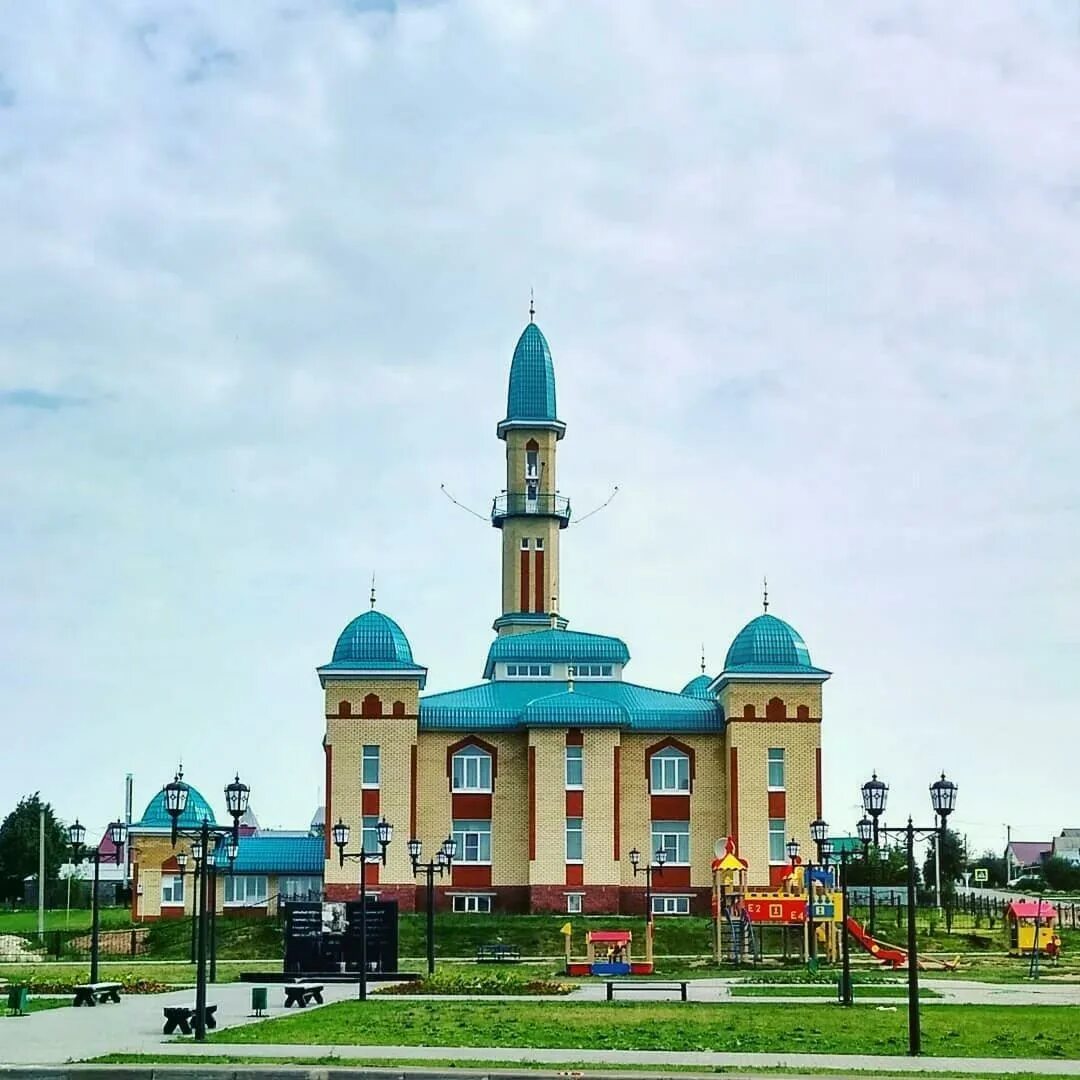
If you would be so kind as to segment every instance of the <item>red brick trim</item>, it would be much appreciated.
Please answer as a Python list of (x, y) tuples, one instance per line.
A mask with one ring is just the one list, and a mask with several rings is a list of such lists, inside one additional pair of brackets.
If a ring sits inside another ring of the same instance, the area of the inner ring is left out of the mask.
[(615, 746), (613, 752), (613, 779), (614, 799), (612, 819), (613, 849), (613, 856), (616, 862), (620, 861), (621, 835), (621, 786), (620, 777), (621, 761), (620, 746)]
[(456, 888), (487, 887), (491, 885), (492, 870), (491, 866), (483, 866), (463, 865), (455, 863), (452, 868), (452, 886)]
[(530, 566), (529, 561), (531, 552), (526, 549), (520, 551), (520, 610), (523, 612), (529, 612), (530, 580)]
[[(406, 720), (418, 720), (419, 714), (396, 713), (392, 716), (383, 715), (377, 718), (383, 719)], [(377, 717), (359, 717), (355, 715), (346, 715), (328, 712), (324, 715), (326, 720), (345, 718), (358, 719), (369, 719)]]
[(686, 795), (655, 795), (650, 797), (650, 813), (652, 821), (690, 821), (690, 797)]
[(366, 788), (361, 791), (362, 811), (362, 816), (378, 816), (380, 812), (380, 790), (373, 788)]
[(776, 888), (782, 884), (785, 876), (789, 873), (790, 867), (786, 865), (769, 865), (769, 883), (771, 887)]
[(687, 889), (690, 885), (690, 866), (683, 867), (665, 866), (662, 873), (655, 875), (653, 879), (653, 890), (654, 894), (677, 889)]
[(446, 750), (446, 774), (448, 783), (452, 785), (452, 760), (455, 754), (469, 746), (475, 746), (487, 752), (491, 758), (493, 785), (497, 775), (498, 750), (495, 746), (474, 735), (470, 735), (448, 746)]
[(418, 746), (414, 743), (410, 749), (410, 807), (409, 812), (410, 838), (417, 837), (417, 811), (418, 789)]
[(651, 786), (651, 758), (658, 752), (667, 748), (674, 748), (685, 754), (689, 760), (690, 793), (693, 792), (694, 781), (696, 773), (696, 754), (694, 748), (683, 742), (673, 737), (669, 737), (646, 748), (645, 755), (646, 784)]
[(769, 791), (767, 794), (767, 813), (769, 818), (786, 818), (786, 791)]
[(574, 789), (565, 791), (565, 813), (567, 818), (583, 818), (583, 799), (584, 791)]
[[(820, 717), (796, 717), (773, 718), (769, 723), (814, 723), (819, 724), (822, 722)], [(725, 721), (728, 725), (753, 721), (759, 723), (763, 722), (761, 718), (742, 716), (732, 716)]]
[(582, 729), (576, 728), (571, 728), (567, 730), (565, 744), (567, 746), (583, 746), (584, 741)]
[(363, 699), (361, 703), (361, 718), (381, 718), (383, 715), (383, 706), (380, 697), (374, 693), (369, 693)]
[[(346, 700), (339, 701), (338, 714), (339, 717), (347, 717), (351, 716), (351, 703)], [(327, 713), (328, 717), (331, 715)]]
[(566, 864), (565, 869), (565, 882), (567, 886), (580, 886), (584, 884), (584, 869), (583, 864), (577, 863), (575, 864)]
[(451, 807), (453, 819), (482, 820), (490, 820), (492, 816), (492, 808), (493, 798), (491, 794), (483, 793), (454, 793), (451, 797)]
[(332, 778), (332, 746), (324, 741), (325, 763), (324, 827), (325, 858), (329, 860), (331, 856), (332, 830), (332, 809), (331, 800)]
[(816, 796), (816, 813), (819, 820), (822, 815), (822, 764), (821, 747), (815, 748), (815, 774)]
[(528, 746), (528, 845), (530, 861), (536, 859), (536, 750), (535, 746)]
[(534, 610), (540, 614), (545, 611), (544, 585), (544, 566), (545, 554), (543, 550), (537, 550), (535, 554)]
[(165, 859), (161, 865), (161, 871), (179, 872), (179, 864), (175, 854)]
[(729, 828), (737, 850), (739, 841), (739, 796), (738, 773), (738, 751), (736, 747), (731, 747), (729, 753)]

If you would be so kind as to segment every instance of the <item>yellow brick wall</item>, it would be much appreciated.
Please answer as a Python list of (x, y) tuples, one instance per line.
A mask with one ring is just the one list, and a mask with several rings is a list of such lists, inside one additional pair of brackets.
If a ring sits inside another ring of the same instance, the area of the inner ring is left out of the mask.
[[(614, 748), (620, 744), (620, 734), (617, 730), (588, 728), (584, 732), (583, 760), (584, 766), (584, 846), (585, 850), (584, 879), (587, 885), (618, 884), (621, 864), (614, 859), (612, 823), (614, 799)], [(561, 806), (565, 814), (565, 797)]]
[[(191, 841), (180, 836), (174, 849), (168, 835), (133, 833), (131, 837), (133, 863), (138, 867), (138, 883), (142, 890), (136, 894), (136, 918), (157, 917), (161, 915), (161, 882), (163, 876), (175, 876), (175, 870), (162, 873), (161, 865), (171, 857), (185, 851), (189, 856), (184, 877), (184, 910), (187, 915), (193, 914), (195, 889), (194, 872), (195, 863), (191, 855)], [(224, 911), (224, 874), (219, 874), (217, 882), (216, 911)], [(268, 893), (272, 894), (276, 889), (275, 878), (268, 881)], [(172, 912), (177, 909), (171, 907), (165, 910)]]
[(536, 788), (536, 859), (530, 864), (528, 882), (540, 884), (562, 884), (565, 879), (565, 729), (543, 729), (532, 729), (529, 733), (529, 745), (535, 750)]
[(539, 490), (547, 494), (554, 493), (557, 487), (556, 472), (557, 442), (556, 433), (550, 430), (530, 429), (510, 429), (506, 434), (507, 487), (508, 491), (522, 491), (524, 487), (526, 462), (526, 444), (533, 439), (538, 445), (538, 454), (540, 467)]
[(720, 695), (720, 702), (724, 709), (725, 716), (730, 719), (742, 717), (745, 705), (754, 704), (757, 717), (764, 717), (767, 702), (776, 696), (785, 702), (789, 716), (794, 716), (798, 706), (807, 705), (811, 718), (820, 719), (822, 715), (822, 685), (818, 683), (794, 682), (790, 683), (776, 682), (737, 682), (726, 685)]

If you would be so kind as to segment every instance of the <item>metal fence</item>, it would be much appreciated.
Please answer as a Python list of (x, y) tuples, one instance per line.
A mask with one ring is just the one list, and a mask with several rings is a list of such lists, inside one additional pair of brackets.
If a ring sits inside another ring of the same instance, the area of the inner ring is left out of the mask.
[[(61, 930), (0, 932), (0, 963), (19, 963), (26, 964), (62, 960), (77, 960), (90, 957), (91, 933), (89, 929), (82, 928), (77, 930)], [(118, 959), (142, 956), (147, 950), (148, 927), (120, 930), (102, 930), (99, 935), (99, 948), (101, 956)]]

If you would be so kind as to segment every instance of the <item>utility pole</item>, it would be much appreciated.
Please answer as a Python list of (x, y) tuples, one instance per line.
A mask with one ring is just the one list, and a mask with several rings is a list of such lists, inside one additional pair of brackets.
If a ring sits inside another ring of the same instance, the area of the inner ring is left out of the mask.
[(38, 934), (43, 935), (45, 928), (45, 822), (46, 818), (44, 807), (39, 809), (39, 855), (38, 878)]

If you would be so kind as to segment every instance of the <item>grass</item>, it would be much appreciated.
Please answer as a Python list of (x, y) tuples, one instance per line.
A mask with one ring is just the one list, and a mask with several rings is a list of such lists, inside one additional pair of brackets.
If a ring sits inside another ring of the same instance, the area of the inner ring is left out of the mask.
[[(211, 1035), (212, 1042), (235, 1044), (273, 1043), (471, 1047), (492, 1045), (537, 1048), (679, 1051), (905, 1054), (907, 1009), (860, 1006), (848, 1010), (787, 1004), (621, 1003), (482, 1001), (405, 1002), (372, 1000), (366, 1003), (342, 1002), (307, 1014), (279, 1018)], [(927, 1009), (922, 1016), (923, 1050), (927, 1055), (1052, 1058), (1080, 1058), (1080, 1010), (1067, 1006), (954, 1006)]]
[[(172, 986), (191, 986), (196, 982), (196, 970), (194, 965), (183, 963), (173, 964), (101, 961), (100, 976), (104, 981), (119, 981), (126, 986), (157, 983)], [(33, 988), (54, 984), (69, 986), (87, 981), (89, 972), (87, 963), (72, 963), (0, 964), (0, 978), (12, 984), (27, 985)], [(240, 972), (251, 966), (245, 962), (230, 962), (218, 964), (218, 982), (233, 982), (238, 980)]]
[[(37, 998), (31, 997), (28, 1002), (28, 1012), (31, 1013), (50, 1010), (65, 1007), (70, 1007), (72, 1004), (72, 1000), (51, 998)], [(5, 1008), (0, 1007), (0, 1019), (18, 1019), (19, 1017), (10, 1015)]]
[[(730, 992), (733, 997), (815, 997), (835, 999), (838, 992), (836, 983), (830, 984), (798, 984), (792, 985), (750, 984), (731, 987)], [(877, 985), (864, 983), (857, 986), (855, 992), (857, 997), (870, 998), (893, 998), (906, 1000), (908, 991), (906, 987), (884, 984)], [(941, 998), (941, 993), (920, 986), (920, 999)]]
[(390, 985), (374, 992), (385, 995), (418, 994), (464, 996), (487, 995), (516, 996), (527, 995), (566, 995), (574, 989), (574, 984), (503, 970), (477, 970), (475, 965), (467, 969), (463, 964), (461, 970), (445, 967), (417, 982)]
[[(45, 911), (45, 930), (89, 930), (91, 925), (91, 913), (89, 909), (50, 909)], [(37, 909), (0, 910), (0, 934), (37, 933)], [(103, 929), (128, 928), (132, 926), (130, 909), (124, 907), (102, 907), (100, 911), (100, 924)]]

